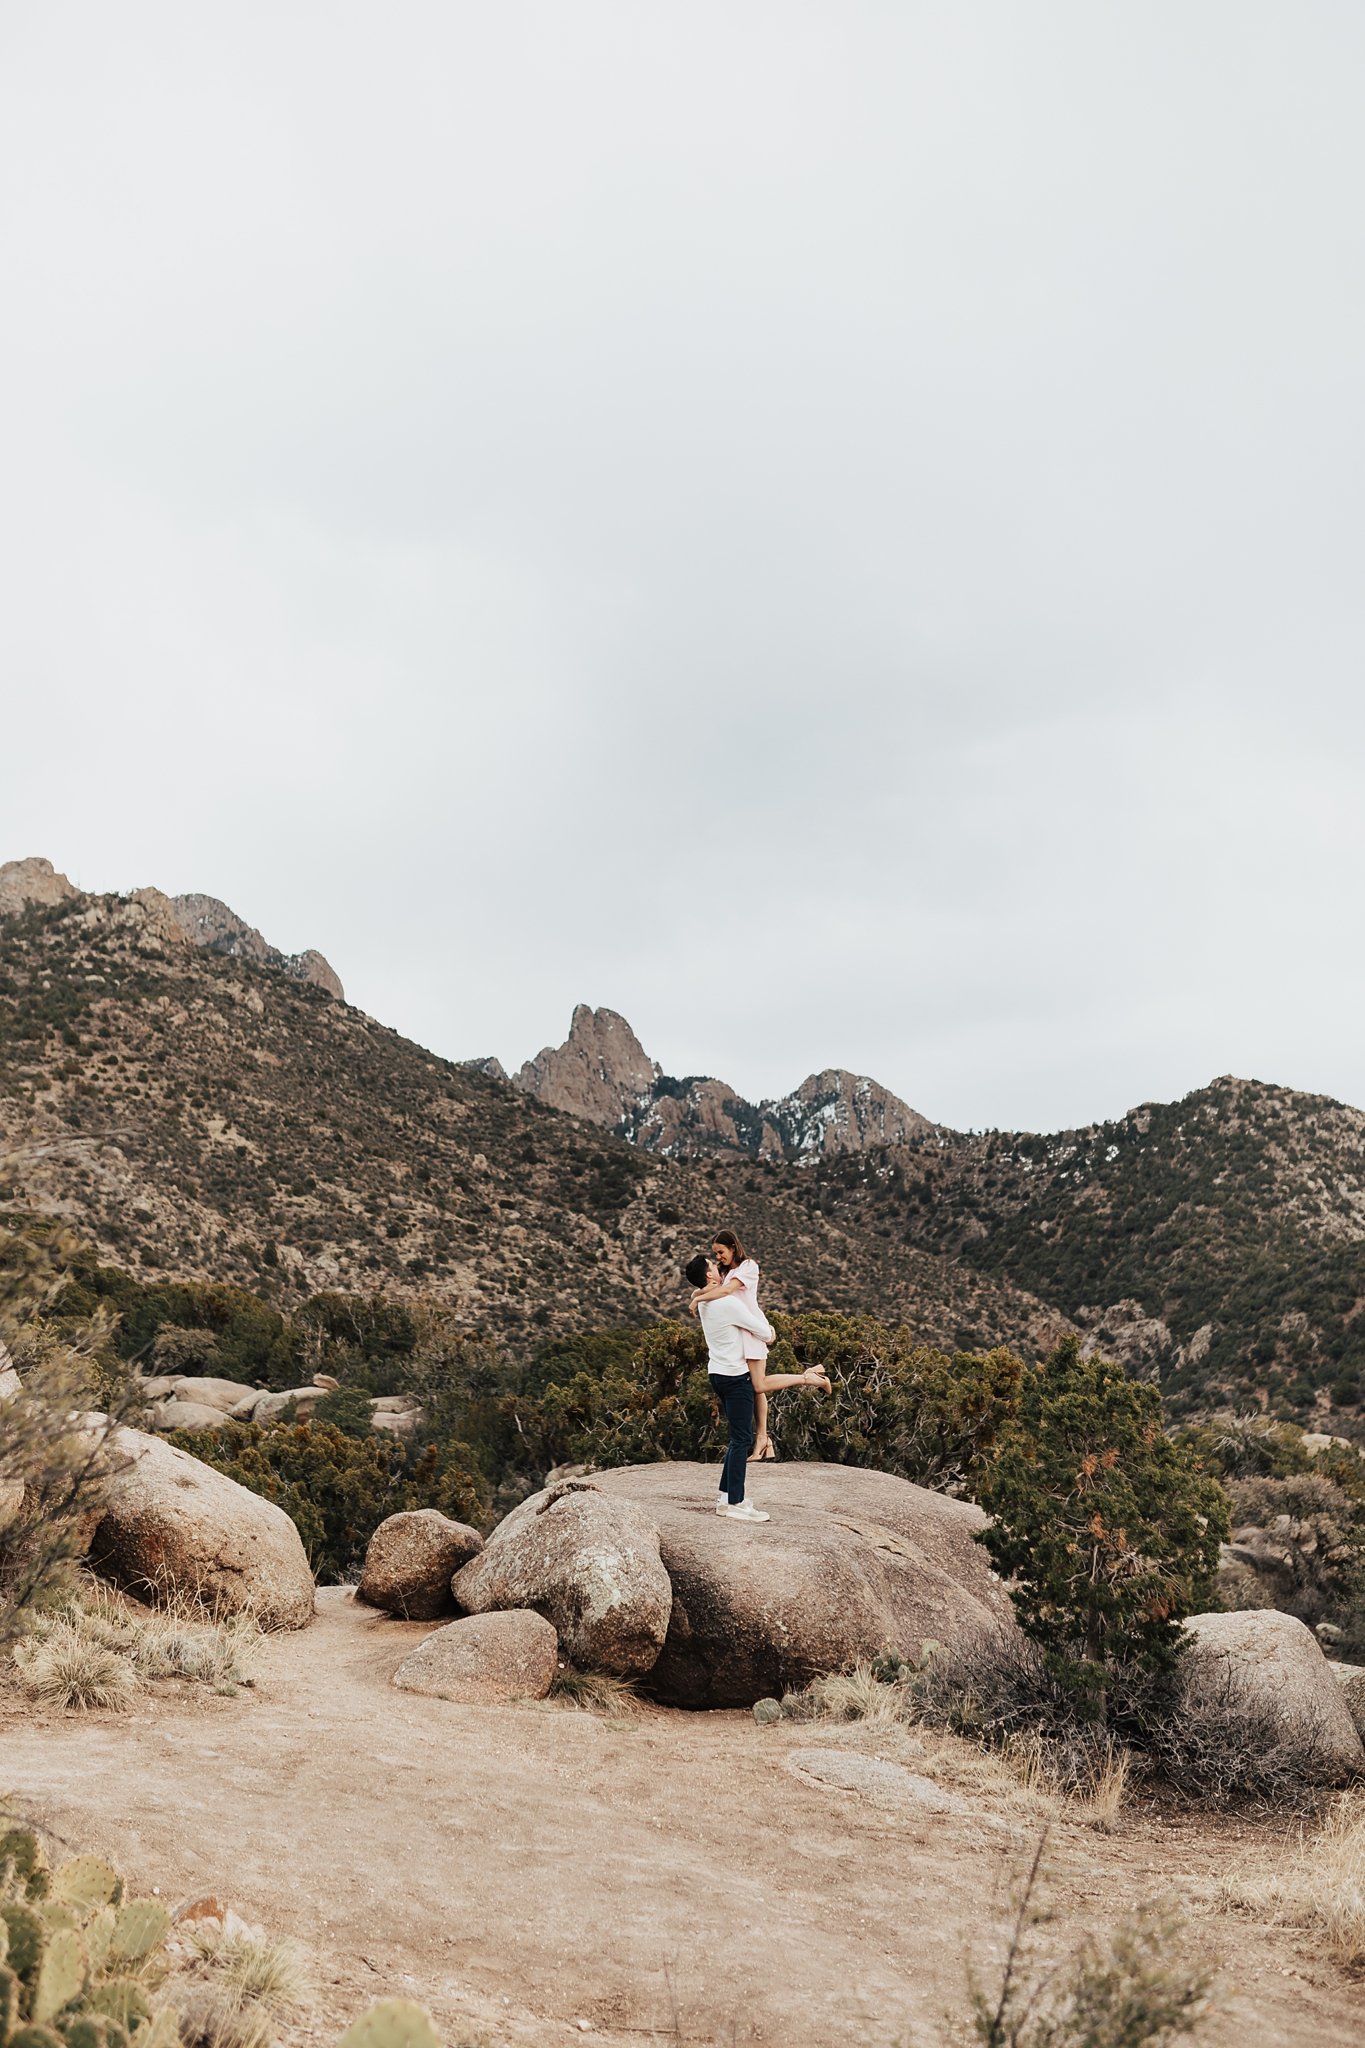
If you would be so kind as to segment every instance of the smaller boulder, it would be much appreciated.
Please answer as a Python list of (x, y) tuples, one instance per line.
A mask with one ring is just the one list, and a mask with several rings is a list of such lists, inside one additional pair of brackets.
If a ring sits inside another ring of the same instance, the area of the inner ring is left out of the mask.
[(243, 1420), (248, 1413), (251, 1420), (258, 1424), (270, 1424), (282, 1419), (292, 1403), (294, 1419), (301, 1421), (308, 1420), (318, 1404), (330, 1390), (316, 1385), (311, 1385), (281, 1391), (260, 1393), (253, 1398), (248, 1409), (245, 1401), (232, 1411), (234, 1419)]
[(230, 1417), (221, 1407), (186, 1399), (172, 1398), (156, 1405), (151, 1412), (151, 1419), (157, 1431), (218, 1429), (224, 1426)]
[(1299, 1619), (1273, 1609), (1193, 1616), (1184, 1624), (1191, 1641), (1182, 1663), (1182, 1694), (1186, 1710), (1196, 1714), (1203, 1706), (1245, 1717), (1248, 1743), (1294, 1744), (1301, 1750), (1305, 1779), (1337, 1784), (1365, 1769), (1365, 1752), (1343, 1691), (1312, 1632)]
[(462, 1618), (434, 1632), (403, 1660), (394, 1676), (394, 1684), (401, 1689), (473, 1705), (494, 1705), (547, 1697), (558, 1669), (558, 1645), (554, 1629), (539, 1615), (523, 1609)]
[(673, 1596), (669, 1577), (661, 1559), (659, 1535), (650, 1517), (631, 1501), (610, 1499), (586, 1482), (572, 1481), (526, 1500), (495, 1529), (484, 1552), (456, 1575), (454, 1590), (459, 1606), (474, 1613), (530, 1607), (545, 1616), (554, 1627), (569, 1659), (580, 1668), (627, 1678), (644, 1674), (655, 1664), (668, 1632)]
[(380, 1524), (370, 1539), (357, 1592), (359, 1599), (405, 1619), (434, 1619), (455, 1608), (450, 1582), (457, 1572), (484, 1548), (479, 1532), (432, 1509), (396, 1513)]
[(216, 1408), (226, 1413), (237, 1407), (246, 1397), (259, 1391), (241, 1381), (197, 1376), (186, 1374), (174, 1377), (165, 1383), (171, 1396), (179, 1400)]

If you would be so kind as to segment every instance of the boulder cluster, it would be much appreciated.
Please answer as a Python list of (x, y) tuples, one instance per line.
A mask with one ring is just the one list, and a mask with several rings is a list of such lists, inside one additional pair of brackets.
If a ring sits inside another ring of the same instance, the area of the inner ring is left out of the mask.
[[(458, 1616), (439, 1633), (452, 1644), (473, 1640), (472, 1617), (532, 1614), (552, 1628), (561, 1658), (576, 1668), (634, 1681), (661, 1703), (685, 1707), (743, 1707), (895, 1645), (917, 1656), (929, 1640), (952, 1649), (984, 1635), (1007, 1638), (1016, 1628), (1008, 1596), (973, 1537), (984, 1520), (979, 1509), (886, 1474), (823, 1464), (792, 1464), (764, 1474), (772, 1521), (752, 1527), (716, 1515), (713, 1469), (671, 1462), (558, 1480), (521, 1504), (450, 1573), (445, 1610)], [(478, 1537), (439, 1517), (408, 1514), (383, 1523), (371, 1543), (359, 1595), (394, 1614), (432, 1614), (435, 1560), (444, 1542), (451, 1558)], [(399, 1683), (451, 1697), (472, 1698), (467, 1679), (456, 1680), (425, 1643), (400, 1671)]]
[[(163, 1374), (144, 1377), (138, 1387), (147, 1404), (147, 1419), (154, 1431), (217, 1429), (229, 1422), (275, 1423), (291, 1414), (300, 1421), (309, 1420), (321, 1399), (339, 1388), (336, 1379), (319, 1373), (306, 1385), (280, 1390), (249, 1386), (237, 1381), (190, 1374)], [(411, 1396), (373, 1396), (370, 1401), (372, 1427), (401, 1434), (409, 1433), (420, 1421), (421, 1408)]]

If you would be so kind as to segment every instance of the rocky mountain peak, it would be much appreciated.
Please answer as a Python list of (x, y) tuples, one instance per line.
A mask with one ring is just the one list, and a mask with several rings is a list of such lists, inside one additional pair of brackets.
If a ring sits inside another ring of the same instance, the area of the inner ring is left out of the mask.
[(0, 917), (14, 914), (32, 905), (50, 907), (78, 893), (67, 877), (55, 870), (51, 861), (41, 857), (29, 857), (0, 864)]
[(534, 1059), (528, 1060), (513, 1078), (514, 1084), (551, 1107), (614, 1129), (623, 1125), (634, 1109), (651, 1095), (660, 1073), (624, 1017), (609, 1009), (579, 1004), (574, 1011), (569, 1034), (562, 1046), (544, 1048)]
[[(283, 954), (220, 900), (194, 892), (170, 898), (157, 888), (135, 889), (129, 897), (89, 896), (82, 916), (99, 921), (130, 921), (142, 927), (148, 936), (167, 944), (189, 943), (268, 967), (316, 985), (338, 1000), (345, 1000), (341, 981), (324, 957), (312, 948), (298, 954)], [(50, 908), (82, 893), (44, 857), (30, 857), (0, 864), (0, 919), (33, 906)]]
[(319, 987), (338, 1000), (344, 1000), (344, 986), (322, 954), (311, 948), (297, 954), (284, 954), (220, 900), (201, 893), (184, 893), (172, 899), (174, 912), (191, 941), (226, 956), (244, 958), (254, 964), (273, 968)]
[(551, 1107), (607, 1127), (645, 1149), (684, 1159), (723, 1155), (802, 1160), (899, 1143), (936, 1132), (937, 1127), (871, 1078), (832, 1068), (808, 1077), (791, 1095), (753, 1105), (719, 1079), (693, 1076), (681, 1081), (665, 1075), (647, 1053), (628, 1022), (615, 1011), (578, 1005), (565, 1044), (545, 1049), (513, 1076), (514, 1084)]

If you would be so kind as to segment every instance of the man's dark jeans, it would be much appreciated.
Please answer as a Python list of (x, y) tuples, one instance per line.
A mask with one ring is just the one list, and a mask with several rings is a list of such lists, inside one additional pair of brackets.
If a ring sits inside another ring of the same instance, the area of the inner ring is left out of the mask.
[(709, 1380), (729, 1427), (729, 1441), (722, 1468), (720, 1490), (726, 1494), (730, 1505), (736, 1505), (744, 1500), (747, 1459), (755, 1441), (755, 1400), (752, 1379), (747, 1370), (741, 1374), (729, 1375), (710, 1373)]

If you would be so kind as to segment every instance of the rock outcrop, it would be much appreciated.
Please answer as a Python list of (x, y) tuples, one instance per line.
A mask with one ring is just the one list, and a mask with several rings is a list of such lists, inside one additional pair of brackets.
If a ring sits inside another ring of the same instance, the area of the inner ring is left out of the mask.
[(451, 1579), (482, 1550), (482, 1539), (477, 1531), (432, 1509), (398, 1512), (381, 1523), (370, 1538), (356, 1597), (389, 1613), (407, 1619), (434, 1619), (455, 1609)]
[(40, 857), (30, 857), (0, 864), (0, 917), (15, 914), (30, 906), (50, 907), (78, 893), (67, 877), (55, 870), (51, 861)]
[(651, 1514), (628, 1500), (609, 1498), (592, 1481), (572, 1480), (530, 1498), (498, 1525), (484, 1551), (456, 1575), (453, 1593), (462, 1608), (477, 1613), (514, 1608), (535, 1609), (554, 1625), (567, 1658), (581, 1668), (631, 1678), (652, 1670), (667, 1636), (672, 1603), (671, 1583), (660, 1556), (660, 1539)]
[(1365, 1667), (1332, 1663), (1329, 1667), (1335, 1680), (1340, 1686), (1354, 1725), (1357, 1731), (1365, 1742)]
[(638, 1104), (650, 1097), (659, 1072), (657, 1065), (649, 1058), (627, 1021), (613, 1010), (576, 1006), (567, 1040), (558, 1048), (546, 1047), (513, 1077), (514, 1084), (552, 1108), (610, 1128), (619, 1128)]
[(1299, 1752), (1303, 1774), (1326, 1783), (1338, 1783), (1365, 1769), (1365, 1752), (1345, 1695), (1312, 1632), (1297, 1618), (1272, 1609), (1193, 1616), (1184, 1625), (1192, 1640), (1181, 1665), (1184, 1710), (1195, 1715), (1208, 1709), (1245, 1720), (1247, 1750), (1287, 1744)]
[[(594, 1579), (592, 1494), (634, 1511), (630, 1528), (653, 1531), (672, 1593), (662, 1647), (646, 1672), (634, 1663), (647, 1691), (666, 1703), (689, 1707), (747, 1706), (889, 1648), (917, 1657), (928, 1639), (951, 1647), (986, 1634), (1006, 1634), (1016, 1628), (1009, 1600), (973, 1535), (985, 1520), (978, 1509), (885, 1474), (814, 1463), (764, 1469), (761, 1494), (773, 1517), (766, 1525), (743, 1525), (714, 1514), (715, 1468), (671, 1462), (605, 1471), (561, 1494), (533, 1496), (509, 1517), (508, 1559), (537, 1540), (522, 1533), (542, 1521), (561, 1530), (552, 1556), (556, 1599), (566, 1605)], [(501, 1532), (495, 1531), (485, 1554), (456, 1581), (457, 1598), (513, 1599), (532, 1573), (508, 1575), (504, 1591), (493, 1577)]]
[(110, 1448), (121, 1463), (110, 1481), (105, 1509), (95, 1528), (90, 1553), (95, 1568), (123, 1588), (145, 1598), (185, 1597), (217, 1612), (249, 1612), (267, 1629), (304, 1627), (313, 1617), (314, 1584), (298, 1530), (285, 1511), (163, 1440), (132, 1428), (115, 1430)]
[(220, 900), (200, 893), (187, 893), (172, 898), (173, 911), (191, 942), (228, 956), (242, 958), (260, 966), (269, 967), (320, 987), (337, 1000), (345, 1000), (341, 981), (324, 957), (312, 948), (297, 954), (284, 954)]
[[(682, 1159), (729, 1154), (801, 1161), (901, 1143), (934, 1132), (937, 1127), (870, 1078), (831, 1068), (810, 1076), (789, 1096), (752, 1104), (721, 1080), (698, 1076), (679, 1081), (664, 1075), (624, 1018), (612, 1010), (577, 1006), (568, 1037), (560, 1047), (546, 1047), (512, 1077), (514, 1084), (549, 1106), (606, 1127), (646, 1149)], [(497, 1063), (478, 1062), (486, 1072)]]
[(463, 1618), (435, 1631), (401, 1662), (392, 1682), (401, 1689), (472, 1705), (494, 1705), (547, 1697), (558, 1669), (558, 1648), (554, 1629), (538, 1614), (527, 1611), (508, 1611)]

